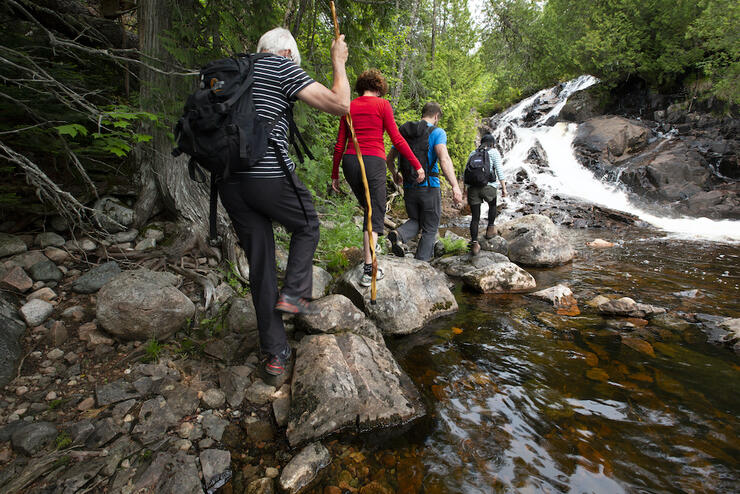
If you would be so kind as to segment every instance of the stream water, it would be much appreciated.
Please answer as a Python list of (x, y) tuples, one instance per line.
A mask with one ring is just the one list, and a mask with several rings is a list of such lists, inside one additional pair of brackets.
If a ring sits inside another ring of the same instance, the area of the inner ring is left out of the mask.
[[(558, 316), (550, 305), (524, 295), (479, 295), (457, 287), (456, 296), (461, 308), (455, 316), (437, 321), (418, 334), (389, 342), (391, 349), (422, 392), (428, 406), (429, 417), (398, 437), (349, 445), (330, 442), (336, 456), (328, 475), (313, 492), (323, 492), (325, 486), (361, 487), (375, 479), (377, 489), (360, 492), (447, 493), (532, 492), (737, 492), (740, 476), (740, 360), (728, 349), (710, 345), (698, 327), (670, 331), (650, 325), (641, 331), (656, 350), (653, 358), (620, 343), (619, 332), (583, 303), (596, 294), (620, 294), (673, 310), (740, 317), (740, 250), (736, 245), (682, 241), (634, 228), (607, 239), (618, 243), (613, 249), (593, 250), (584, 246), (597, 232), (568, 231), (579, 255), (572, 264), (552, 269), (531, 271), (542, 288), (562, 281), (572, 287), (583, 312), (577, 317)], [(697, 297), (679, 296), (679, 292), (698, 289)]]

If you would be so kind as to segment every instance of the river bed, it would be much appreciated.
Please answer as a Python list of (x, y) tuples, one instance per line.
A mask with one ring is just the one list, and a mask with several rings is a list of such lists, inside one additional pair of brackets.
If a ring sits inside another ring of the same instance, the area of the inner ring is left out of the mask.
[[(415, 335), (388, 341), (389, 346), (421, 391), (427, 403), (429, 416), (395, 438), (366, 437), (353, 442), (329, 441), (335, 459), (315, 493), (358, 491), (362, 494), (387, 492), (422, 493), (561, 492), (737, 492), (740, 470), (740, 359), (729, 349), (708, 344), (702, 332), (694, 325), (682, 331), (641, 328), (654, 349), (654, 357), (622, 344), (618, 332), (584, 303), (595, 295), (617, 294), (672, 310), (740, 317), (740, 247), (731, 244), (690, 242), (661, 236), (653, 231), (634, 228), (619, 231), (565, 230), (579, 253), (573, 263), (553, 269), (529, 269), (542, 289), (560, 282), (571, 286), (583, 313), (573, 317), (557, 315), (551, 305), (524, 295), (479, 295), (457, 286), (454, 291), (461, 310), (454, 316), (436, 321)], [(597, 236), (617, 243), (614, 248), (595, 250), (584, 245)], [(698, 289), (695, 297), (679, 293)]]

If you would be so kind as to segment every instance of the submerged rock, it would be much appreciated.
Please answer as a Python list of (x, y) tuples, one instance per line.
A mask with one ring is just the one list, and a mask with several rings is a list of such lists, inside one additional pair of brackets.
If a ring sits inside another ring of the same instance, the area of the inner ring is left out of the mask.
[(528, 266), (550, 267), (564, 264), (571, 261), (575, 255), (575, 250), (560, 234), (558, 228), (548, 217), (536, 214), (531, 214), (509, 221), (497, 227), (498, 232), (508, 243), (508, 256), (511, 261)]
[(575, 305), (577, 302), (570, 288), (561, 284), (559, 284), (552, 287), (529, 294), (536, 298), (548, 301), (553, 304), (553, 306), (557, 308), (564, 307), (569, 307)]
[(623, 297), (616, 300), (609, 300), (598, 305), (598, 309), (602, 314), (609, 315), (643, 318), (647, 318), (667, 312), (664, 308), (659, 307), (647, 304), (639, 303), (628, 297)]
[(194, 303), (173, 285), (180, 281), (178, 277), (170, 273), (156, 272), (142, 269), (122, 273), (104, 286), (98, 294), (96, 311), (97, 319), (106, 331), (122, 340), (144, 340), (155, 338), (161, 341), (168, 338), (182, 327), (188, 319), (192, 317), (195, 311)]
[(361, 264), (347, 272), (338, 280), (335, 292), (346, 296), (375, 322), (384, 334), (410, 334), (420, 329), (428, 322), (439, 317), (456, 312), (458, 308), (456, 300), (448, 287), (444, 276), (425, 262), (409, 258), (400, 258), (388, 256), (379, 256), (379, 264), (384, 270), (385, 278), (377, 282), (377, 304), (370, 304), (370, 289), (359, 285), (363, 269)]
[(350, 333), (336, 335), (317, 335), (304, 337), (298, 348), (292, 384), (292, 396), (290, 418), (286, 434), (292, 446), (322, 437), (342, 429), (357, 427), (362, 430), (401, 425), (423, 415), (424, 411), (418, 392), (404, 371), (400, 368), (387, 348), (368, 338)]
[(280, 488), (285, 492), (291, 494), (296, 494), (311, 484), (317, 477), (319, 473), (331, 463), (331, 457), (329, 452), (320, 442), (315, 442), (302, 449), (285, 467), (280, 477), (279, 484)]

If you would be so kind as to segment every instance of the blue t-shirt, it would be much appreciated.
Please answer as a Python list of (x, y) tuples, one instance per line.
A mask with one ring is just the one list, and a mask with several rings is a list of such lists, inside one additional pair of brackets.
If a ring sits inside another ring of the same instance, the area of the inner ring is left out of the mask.
[[(439, 176), (429, 176), (429, 172), (439, 174), (440, 170), (439, 169), (438, 157), (434, 147), (438, 144), (447, 144), (446, 132), (441, 127), (437, 127), (429, 134), (429, 146), (427, 159), (429, 164), (429, 169), (424, 171), (427, 173), (427, 178), (421, 183), (408, 184), (404, 182), (404, 188), (419, 187), (425, 187), (440, 188), (440, 180)], [(433, 126), (428, 121), (427, 126)]]

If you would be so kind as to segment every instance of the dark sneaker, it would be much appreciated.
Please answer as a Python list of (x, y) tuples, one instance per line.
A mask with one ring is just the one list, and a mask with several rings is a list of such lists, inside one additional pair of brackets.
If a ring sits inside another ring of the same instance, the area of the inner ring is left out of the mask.
[(391, 249), (392, 253), (398, 257), (405, 257), (405, 251), (403, 245), (399, 239), (398, 234), (395, 230), (391, 230), (388, 234), (387, 237), (391, 244)]
[(490, 225), (486, 228), (485, 239), (489, 239), (493, 238), (496, 234), (496, 230), (494, 225)]
[(291, 351), (289, 347), (283, 355), (268, 355), (263, 364), (264, 372), (269, 376), (278, 377), (291, 372), (292, 368), (291, 355)]
[[(372, 278), (371, 274), (363, 273), (359, 284), (364, 287), (371, 287)], [(376, 281), (380, 281), (384, 278), (384, 274), (382, 269), (378, 268), (376, 276)]]
[(276, 304), (275, 309), (276, 310), (292, 314), (304, 314), (309, 315), (318, 313), (318, 311), (311, 302), (304, 298), (285, 294), (281, 294)]
[(480, 244), (476, 241), (474, 241), (470, 243), (470, 251), (473, 256), (474, 256), (478, 255), (481, 249)]

